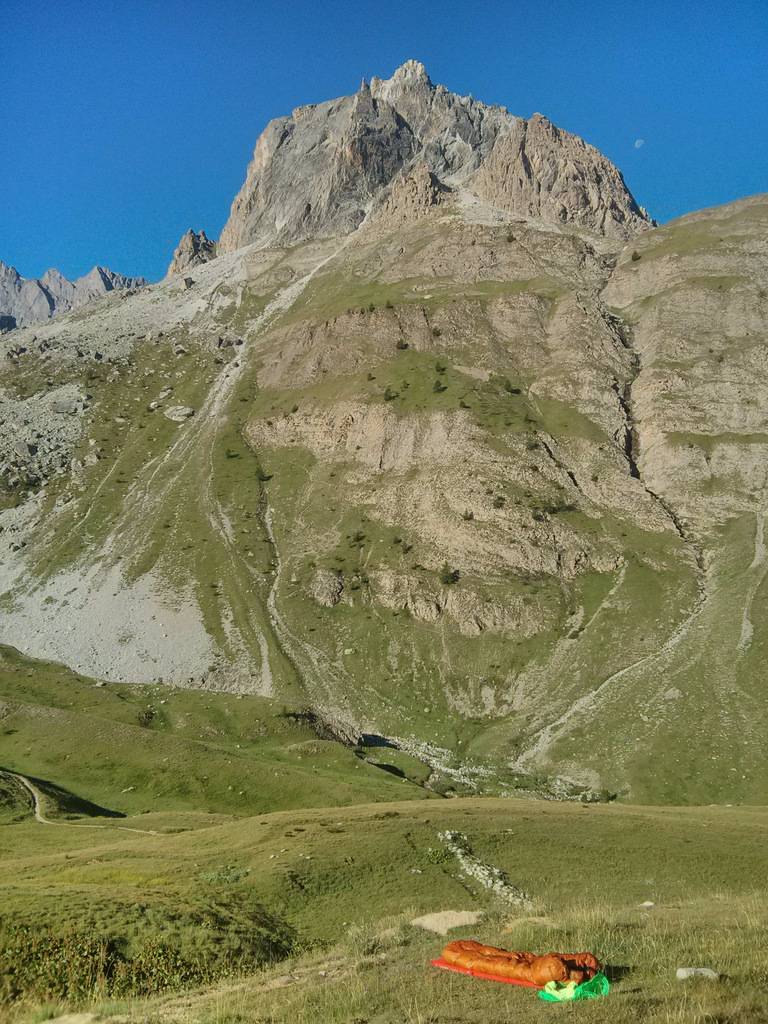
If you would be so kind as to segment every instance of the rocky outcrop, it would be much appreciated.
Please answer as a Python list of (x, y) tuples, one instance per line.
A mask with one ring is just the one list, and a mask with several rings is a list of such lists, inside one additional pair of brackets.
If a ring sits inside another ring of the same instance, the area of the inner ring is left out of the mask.
[[(95, 267), (87, 274), (73, 281), (68, 280), (57, 269), (50, 269), (39, 279), (27, 279), (22, 277), (15, 268), (0, 261), (0, 315), (6, 330), (13, 326), (23, 327), (33, 323), (45, 321), (60, 312), (65, 312), (93, 301), (114, 290), (141, 288), (148, 282), (142, 277), (128, 277), (103, 267)], [(8, 318), (13, 318), (15, 324), (11, 325)]]
[(532, 217), (559, 224), (566, 222), (613, 237), (626, 237), (648, 225), (648, 218), (632, 198), (618, 170), (594, 148), (536, 115), (528, 122), (510, 114), (504, 107), (486, 105), (470, 97), (461, 97), (431, 82), (422, 64), (409, 60), (387, 80), (364, 81), (356, 95), (296, 109), (291, 116), (272, 120), (258, 140), (254, 156), (221, 237), (220, 250), (226, 252), (254, 242), (260, 245), (291, 244), (315, 237), (343, 234), (355, 229), (397, 176), (421, 164), (442, 186), (476, 185), (482, 197), (522, 217)]
[(199, 232), (189, 229), (181, 238), (175, 251), (167, 272), (168, 276), (178, 273), (207, 262), (216, 257), (216, 243), (208, 238), (204, 230)]
[(381, 225), (396, 226), (420, 218), (432, 207), (440, 205), (451, 191), (429, 170), (425, 162), (420, 162), (408, 174), (402, 174), (395, 179), (390, 192), (383, 202), (377, 220)]
[(220, 240), (221, 251), (230, 251), (255, 241), (261, 244), (288, 244), (312, 237), (346, 233), (357, 227), (364, 217), (368, 203), (418, 151), (418, 144), (409, 125), (391, 105), (374, 100), (366, 83), (355, 96), (295, 110), (291, 117), (272, 120), (260, 137), (243, 186), (234, 203)]
[(764, 346), (768, 276), (765, 239), (768, 234), (768, 196), (764, 195), (682, 217), (638, 240), (623, 251), (602, 299), (625, 318), (625, 335), (636, 353), (636, 374), (631, 393), (635, 454), (640, 474), (650, 489), (677, 510), (688, 532), (701, 534), (740, 515), (762, 513), (768, 481), (768, 394), (764, 385), (766, 366)]
[(627, 238), (650, 226), (648, 215), (633, 199), (619, 170), (597, 150), (578, 137), (558, 128), (540, 114), (534, 114), (530, 121), (516, 121), (498, 141), (471, 181), (470, 186), (479, 197), (519, 217), (579, 226), (613, 238)]

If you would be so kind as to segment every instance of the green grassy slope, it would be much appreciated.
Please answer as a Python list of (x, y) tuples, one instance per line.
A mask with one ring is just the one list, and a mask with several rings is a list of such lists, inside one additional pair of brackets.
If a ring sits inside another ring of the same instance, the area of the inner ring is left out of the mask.
[(98, 686), (62, 667), (34, 661), (6, 648), (0, 651), (0, 730), (3, 768), (57, 784), (78, 797), (122, 813), (181, 811), (244, 815), (292, 807), (425, 797), (430, 795), (413, 782), (378, 769), (338, 742), (320, 737), (321, 728), (305, 717), (301, 710), (263, 698), (124, 684)]
[[(593, 948), (619, 970), (618, 1006), (673, 1007), (679, 997), (668, 982), (675, 965), (703, 961), (733, 976), (728, 995), (756, 996), (766, 973), (763, 962), (746, 951), (766, 928), (760, 905), (762, 860), (768, 822), (764, 810), (657, 808), (547, 804), (485, 798), (280, 812), (177, 835), (142, 836), (112, 831), (89, 834), (77, 828), (16, 824), (0, 835), (3, 912), (36, 929), (77, 928), (122, 942), (128, 956), (137, 954), (152, 935), (191, 959), (202, 953), (213, 966), (226, 943), (227, 925), (236, 936), (252, 922), (271, 921), (271, 932), (296, 950), (312, 948), (315, 966), (309, 992), (289, 991), (280, 997), (255, 993), (243, 1013), (260, 1015), (273, 1006), (276, 1020), (287, 1020), (291, 1008), (318, 1009), (333, 997), (318, 972), (340, 955), (346, 970), (330, 977), (341, 985), (328, 1020), (345, 1020), (342, 997), (354, 1002), (368, 992), (381, 1022), (395, 1021), (402, 1005), (393, 993), (398, 984), (412, 985), (424, 1010), (428, 991), (436, 1000), (436, 1021), (463, 1020), (472, 1009), (519, 1005), (509, 994), (482, 994), (455, 979), (431, 980), (425, 962), (441, 948), (441, 940), (405, 929), (406, 949), (381, 959), (394, 933), (375, 938), (395, 916), (403, 921), (429, 911), (477, 909), (489, 915), (488, 922), (462, 932), (511, 946), (574, 946)], [(525, 890), (535, 903), (534, 916), (502, 902), (474, 877), (466, 875), (439, 837), (447, 828), (464, 834), (477, 861), (502, 869), (511, 883)], [(262, 955), (251, 949), (240, 966), (252, 969)], [(662, 919), (637, 907), (647, 899), (656, 904)], [(258, 974), (248, 984), (258, 990)]]

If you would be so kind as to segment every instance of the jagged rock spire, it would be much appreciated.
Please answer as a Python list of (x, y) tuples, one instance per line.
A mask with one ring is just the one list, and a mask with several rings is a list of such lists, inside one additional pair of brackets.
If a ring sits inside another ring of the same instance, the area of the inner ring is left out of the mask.
[(190, 228), (182, 237), (175, 251), (167, 273), (170, 275), (181, 272), (191, 267), (207, 262), (216, 256), (216, 243), (208, 238), (204, 230), (197, 232)]

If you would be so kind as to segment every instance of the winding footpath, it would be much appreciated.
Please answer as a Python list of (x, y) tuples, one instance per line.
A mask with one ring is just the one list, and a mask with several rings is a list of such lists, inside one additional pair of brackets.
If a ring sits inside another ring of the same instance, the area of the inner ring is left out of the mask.
[(17, 781), (29, 794), (32, 800), (34, 817), (37, 822), (45, 825), (67, 827), (95, 829), (118, 830), (155, 836), (163, 834), (155, 830), (146, 830), (125, 826), (54, 821), (46, 817), (43, 810), (43, 795), (30, 779), (21, 774), (6, 770), (0, 770), (0, 776)]

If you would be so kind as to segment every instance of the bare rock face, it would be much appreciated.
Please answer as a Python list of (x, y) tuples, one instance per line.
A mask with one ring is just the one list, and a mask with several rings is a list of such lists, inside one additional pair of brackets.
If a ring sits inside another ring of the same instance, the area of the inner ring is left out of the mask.
[(262, 244), (290, 243), (316, 236), (348, 233), (363, 220), (370, 197), (386, 185), (418, 151), (418, 144), (409, 125), (391, 105), (375, 100), (366, 84), (355, 96), (295, 110), (291, 117), (272, 120), (259, 139), (244, 185), (235, 200), (219, 244), (224, 253), (256, 241)]
[(650, 226), (647, 214), (637, 204), (629, 192), (620, 171), (596, 149), (578, 137), (558, 128), (540, 114), (534, 114), (530, 121), (517, 121), (497, 143), (488, 159), (483, 163), (471, 181), (471, 186), (478, 196), (521, 217), (575, 224), (611, 238), (626, 238)]
[(649, 219), (632, 198), (618, 170), (594, 148), (536, 115), (528, 123), (502, 108), (457, 95), (431, 82), (422, 64), (409, 60), (387, 80), (364, 81), (356, 95), (296, 109), (291, 116), (272, 120), (259, 139), (243, 186), (235, 199), (218, 248), (224, 253), (255, 242), (260, 245), (291, 244), (312, 238), (348, 233), (356, 228), (398, 175), (407, 178), (416, 166), (422, 164), (437, 186), (466, 186), (503, 209), (556, 224), (567, 222), (612, 237), (625, 238), (649, 225)]
[[(11, 326), (23, 327), (33, 323), (45, 321), (60, 312), (65, 312), (93, 301), (114, 290), (139, 288), (148, 284), (144, 278), (127, 276), (115, 273), (107, 268), (95, 267), (87, 274), (73, 281), (68, 281), (57, 269), (50, 269), (39, 279), (25, 279), (12, 267), (0, 262), (0, 314), (8, 330)], [(15, 325), (10, 324), (10, 317), (15, 321)]]
[(383, 202), (379, 215), (380, 222), (389, 226), (406, 223), (420, 218), (432, 207), (440, 205), (451, 191), (429, 169), (425, 162), (420, 162), (408, 174), (402, 174), (395, 179), (391, 191)]
[(215, 258), (217, 249), (216, 243), (208, 238), (204, 230), (199, 232), (189, 229), (182, 237), (175, 251), (167, 272), (168, 276), (179, 273), (190, 268), (203, 264)]

